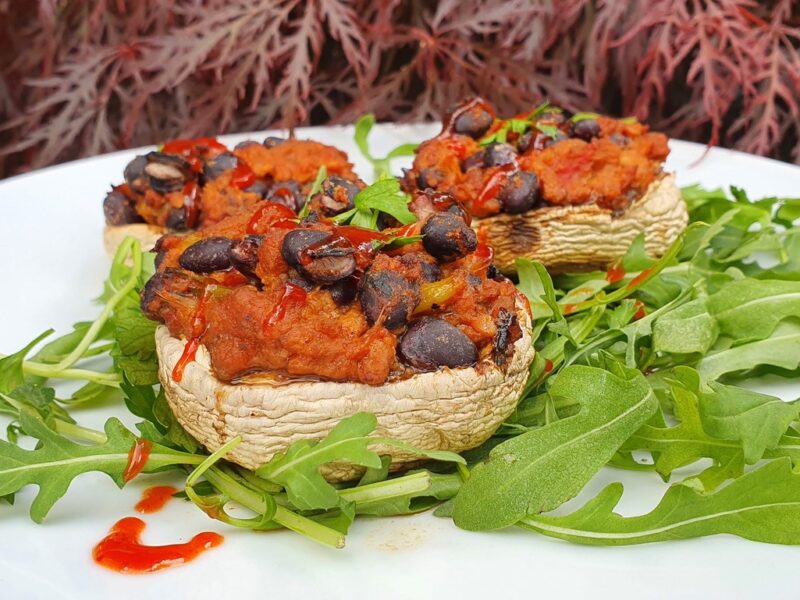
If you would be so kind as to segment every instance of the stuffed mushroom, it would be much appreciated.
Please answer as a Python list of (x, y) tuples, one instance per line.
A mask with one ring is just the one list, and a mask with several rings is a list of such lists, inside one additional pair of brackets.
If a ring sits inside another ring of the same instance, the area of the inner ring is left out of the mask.
[(605, 267), (622, 256), (636, 236), (644, 232), (648, 252), (660, 256), (687, 224), (687, 212), (673, 176), (662, 169), (669, 150), (665, 136), (632, 119), (615, 119), (587, 113), (571, 115), (547, 104), (510, 119), (498, 119), (492, 106), (478, 98), (460, 104), (446, 117), (441, 134), (420, 144), (412, 169), (404, 174), (404, 186), (408, 191), (428, 189), (452, 195), (474, 217), (473, 225), (495, 251), (496, 264), (501, 271), (514, 274), (518, 256), (538, 260), (553, 271), (586, 270)]
[[(440, 201), (415, 224), (377, 231), (337, 225), (316, 210), (299, 223), (284, 206), (271, 203), (187, 235), (166, 235), (156, 247), (158, 269), (141, 294), (144, 313), (164, 324), (156, 330), (161, 380), (169, 403), (180, 424), (211, 451), (238, 434), (243, 440), (228, 458), (246, 467), (255, 469), (297, 439), (322, 437), (342, 418), (364, 410), (376, 414), (379, 434), (407, 442), (419, 448), (462, 451), (483, 443), (513, 410), (526, 381), (534, 353), (530, 331), (530, 307), (514, 285), (492, 267), (492, 251), (480, 242), (461, 214), (447, 209), (459, 205)], [(420, 458), (398, 448), (385, 448), (394, 469)], [(348, 465), (328, 465), (325, 475), (331, 479), (346, 479), (358, 473)], [(416, 198), (411, 206), (434, 206), (432, 199)]]
[(335, 148), (312, 141), (269, 137), (262, 143), (252, 141), (242, 142), (231, 150), (213, 138), (170, 141), (155, 151), (135, 157), (124, 169), (124, 183), (113, 187), (104, 200), (103, 207), (106, 224), (104, 238), (106, 249), (111, 255), (125, 237), (134, 236), (149, 250), (164, 233), (195, 230), (218, 222), (229, 216), (252, 209), (264, 201), (280, 204), (295, 212), (301, 208), (320, 168), (324, 166), (329, 174), (347, 182), (357, 190), (363, 185), (354, 174), (345, 153)]

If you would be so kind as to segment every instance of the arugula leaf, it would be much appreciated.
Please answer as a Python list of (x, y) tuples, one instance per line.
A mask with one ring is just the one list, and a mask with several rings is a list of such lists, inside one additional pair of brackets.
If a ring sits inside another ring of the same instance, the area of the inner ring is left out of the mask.
[(355, 514), (383, 516), (410, 514), (423, 511), (455, 496), (461, 486), (461, 477), (457, 474), (438, 474), (426, 470), (409, 472), (404, 476), (366, 485), (361, 485), (339, 491), (339, 496), (355, 504)]
[(0, 393), (7, 393), (24, 384), (24, 378), (23, 363), (27, 355), (40, 341), (53, 333), (52, 329), (44, 332), (19, 351), (7, 356), (0, 358)]
[(368, 436), (378, 424), (375, 415), (370, 413), (358, 413), (341, 421), (321, 440), (299, 440), (290, 445), (286, 452), (277, 454), (269, 461), (255, 471), (258, 476), (285, 487), (290, 501), (296, 507), (301, 510), (330, 509), (339, 505), (340, 497), (335, 488), (322, 477), (319, 470), (322, 465), (337, 461), (370, 468), (381, 468), (381, 456), (369, 449), (369, 445), (388, 444), (437, 460), (464, 463), (463, 459), (456, 454), (443, 451), (429, 451), (418, 449), (399, 441)]
[(550, 388), (550, 395), (555, 398), (577, 398), (582, 406), (578, 414), (515, 437), (495, 447), (486, 462), (475, 467), (456, 498), (453, 516), (457, 526), (470, 530), (491, 530), (511, 525), (528, 515), (551, 510), (576, 494), (602, 466), (606, 464), (620, 447), (656, 410), (658, 401), (639, 370), (615, 368), (616, 373), (585, 366), (570, 366), (562, 371)]
[[(136, 438), (115, 418), (108, 419), (105, 426), (105, 443), (87, 445), (74, 442), (48, 428), (41, 420), (24, 411), (20, 415), (20, 422), (24, 431), (39, 440), (39, 446), (33, 450), (26, 450), (0, 439), (0, 496), (16, 492), (27, 485), (34, 484), (40, 488), (31, 506), (31, 518), (38, 523), (42, 522), (51, 508), (66, 492), (73, 479), (80, 474), (91, 471), (98, 471), (108, 474), (120, 488), (124, 485), (123, 474), (128, 463), (128, 456)], [(172, 465), (196, 464), (198, 457), (154, 445), (144, 468), (144, 472), (151, 472)]]
[(702, 495), (683, 485), (672, 485), (654, 510), (643, 516), (625, 517), (613, 512), (623, 493), (623, 487), (620, 483), (611, 484), (576, 512), (565, 516), (535, 515), (523, 520), (521, 526), (543, 534), (583, 544), (606, 545), (636, 544), (727, 533), (755, 541), (785, 544), (800, 544), (800, 475), (793, 473), (789, 459), (778, 459), (740, 477), (714, 494)]
[(738, 343), (751, 340), (758, 340), (766, 338), (774, 331), (780, 321), (792, 316), (800, 318), (800, 281), (758, 280), (748, 278), (733, 281), (724, 286), (717, 292), (708, 298), (708, 307), (710, 312), (719, 324), (720, 332), (735, 339)]
[(769, 365), (788, 370), (796, 370), (800, 365), (800, 322), (788, 320), (780, 324), (769, 338), (730, 347), (717, 349), (708, 354), (697, 363), (697, 369), (706, 380), (715, 380), (723, 375), (748, 371), (760, 365)]
[(168, 405), (162, 388), (157, 395), (151, 385), (134, 385), (123, 376), (123, 381), (120, 385), (127, 408), (133, 415), (146, 419), (136, 426), (144, 438), (167, 447), (185, 450), (191, 453), (196, 453), (200, 447), (195, 439), (186, 432), (178, 422)]
[(719, 334), (718, 321), (709, 314), (705, 299), (699, 298), (676, 308), (657, 319), (653, 326), (653, 338), (652, 342), (654, 351), (681, 354), (706, 354), (716, 341)]
[(741, 442), (745, 463), (754, 464), (763, 457), (767, 450), (776, 448), (792, 423), (800, 417), (800, 404), (785, 402), (778, 398), (742, 388), (710, 382), (711, 393), (700, 392), (700, 414), (704, 430), (716, 438)]

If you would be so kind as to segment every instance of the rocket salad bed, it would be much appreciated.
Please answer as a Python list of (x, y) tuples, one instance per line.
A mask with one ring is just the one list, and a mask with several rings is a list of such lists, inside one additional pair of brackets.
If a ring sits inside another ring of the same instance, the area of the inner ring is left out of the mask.
[[(765, 199), (752, 202), (734, 188), (732, 203), (723, 192), (685, 188), (692, 224), (661, 260), (647, 258), (641, 238), (610, 271), (550, 277), (541, 265), (524, 260), (518, 264), (519, 286), (532, 304), (537, 356), (517, 410), (485, 445), (459, 456), (448, 452), (427, 453), (435, 464), (400, 475), (388, 475), (389, 462), (371, 450), (375, 416), (363, 413), (345, 419), (322, 441), (300, 441), (253, 472), (226, 462), (224, 457), (239, 441), (235, 438), (210, 456), (177, 424), (159, 388), (153, 335), (156, 325), (139, 310), (139, 292), (152, 271), (151, 259), (131, 239), (118, 250), (103, 295), (100, 317), (51, 342), (44, 333), (23, 350), (0, 359), (0, 412), (10, 418), (6, 441), (0, 441), (0, 496), (12, 503), (16, 492), (30, 483), (39, 487), (30, 516), (40, 523), (77, 475), (89, 471), (105, 472), (120, 486), (136, 475), (171, 468), (187, 472), (184, 496), (211, 516), (233, 526), (254, 529), (288, 528), (329, 546), (342, 547), (349, 526), (358, 515), (385, 516), (418, 512), (433, 507), (466, 530), (492, 530), (515, 525), (543, 534), (587, 544), (629, 544), (723, 533), (774, 543), (800, 544), (800, 478), (792, 469), (800, 459), (800, 405), (739, 387), (743, 378), (769, 374), (795, 378), (800, 370), (800, 228), (793, 226), (800, 214), (798, 199)], [(623, 517), (613, 512), (622, 492), (621, 484), (612, 484), (577, 511), (563, 517), (547, 514), (574, 496), (604, 465), (641, 471), (641, 477), (659, 477), (670, 483), (656, 509), (640, 517)], [(136, 433), (110, 418), (102, 432), (76, 424), (68, 410), (73, 403), (120, 395), (140, 422)], [(333, 487), (319, 475), (319, 466), (333, 461), (350, 462), (367, 468), (359, 483)], [(61, 379), (86, 381), (69, 399), (57, 399), (51, 385)], [(85, 365), (102, 355), (110, 355), (113, 369), (92, 372)], [(254, 514), (246, 519), (225, 511), (232, 501)], [(135, 469), (129, 456), (133, 448), (148, 449)], [(24, 435), (39, 441), (31, 451), (16, 444)]]

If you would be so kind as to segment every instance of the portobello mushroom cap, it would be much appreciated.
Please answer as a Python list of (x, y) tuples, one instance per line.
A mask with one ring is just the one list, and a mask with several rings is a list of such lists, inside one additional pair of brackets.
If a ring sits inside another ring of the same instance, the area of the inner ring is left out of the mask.
[[(349, 382), (309, 381), (286, 382), (251, 376), (236, 384), (227, 384), (214, 377), (206, 348), (200, 345), (194, 362), (187, 364), (180, 383), (170, 376), (187, 342), (173, 337), (165, 325), (156, 330), (156, 344), (159, 360), (159, 374), (169, 405), (180, 424), (211, 452), (237, 435), (243, 440), (226, 458), (247, 468), (256, 469), (297, 440), (322, 438), (342, 419), (362, 411), (374, 413), (379, 421), (374, 435), (394, 438), (427, 450), (463, 451), (482, 444), (514, 410), (527, 379), (535, 351), (532, 344), (530, 311), (525, 302), (518, 298), (516, 308), (523, 335), (515, 344), (513, 356), (505, 368), (497, 367), (489, 356), (472, 367), (425, 372), (377, 386)], [(321, 472), (329, 481), (344, 481), (358, 477), (363, 470), (350, 464), (332, 463), (323, 467)], [(392, 457), (392, 470), (398, 470), (405, 464), (419, 461), (422, 457), (394, 447), (375, 445), (372, 450)]]
[(642, 196), (634, 201), (621, 215), (593, 204), (570, 206), (546, 206), (520, 214), (499, 214), (484, 218), (474, 218), (471, 225), (485, 236), (485, 242), (494, 249), (494, 265), (505, 274), (516, 274), (516, 258), (526, 258), (542, 262), (550, 272), (583, 271), (605, 268), (624, 255), (638, 234), (644, 231), (646, 251), (652, 256), (661, 256), (689, 222), (686, 207), (672, 174), (666, 174), (653, 182)]
[(157, 241), (161, 237), (169, 231), (167, 228), (146, 223), (133, 223), (135, 224), (117, 225), (106, 225), (104, 229), (104, 246), (106, 253), (110, 256), (114, 256), (118, 247), (126, 237), (132, 237), (138, 240), (140, 243), (142, 251), (148, 251), (152, 249)]

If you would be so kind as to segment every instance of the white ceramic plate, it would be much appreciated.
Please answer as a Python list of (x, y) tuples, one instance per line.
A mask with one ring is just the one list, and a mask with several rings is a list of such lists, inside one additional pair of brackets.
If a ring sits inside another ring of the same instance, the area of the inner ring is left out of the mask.
[[(181, 483), (168, 475), (142, 476), (121, 491), (105, 476), (89, 474), (77, 478), (66, 497), (57, 504), (43, 525), (34, 525), (26, 515), (34, 489), (19, 493), (15, 507), (0, 505), (0, 597), (8, 599), (35, 598), (190, 598), (194, 600), (242, 598), (472, 598), (525, 597), (663, 598), (672, 597), (723, 598), (797, 598), (798, 548), (755, 543), (728, 536), (619, 548), (582, 547), (515, 529), (482, 535), (458, 530), (450, 521), (425, 515), (384, 519), (358, 519), (343, 551), (328, 550), (289, 532), (262, 534), (233, 530), (208, 519), (192, 505), (173, 500), (164, 511), (146, 517), (145, 543), (160, 544), (184, 541), (204, 529), (223, 532), (226, 543), (185, 566), (143, 576), (122, 576), (95, 566), (90, 550), (116, 520), (130, 514), (143, 488), (159, 483)], [(98, 295), (110, 262), (103, 252), (101, 201), (112, 182), (120, 182), (124, 166), (137, 152), (125, 151), (50, 168), (0, 182), (0, 352), (15, 351), (49, 326), (63, 332), (75, 321), (94, 318), (98, 309), (90, 300)], [(697, 166), (705, 147), (674, 141), (668, 167), (677, 172), (680, 185), (699, 182), (706, 186), (739, 185), (755, 196), (800, 194), (800, 167), (715, 148)], [(654, 506), (664, 487), (655, 475), (607, 469), (591, 482), (578, 502), (611, 481), (622, 480), (627, 487), (619, 510), (625, 514), (644, 513)], [(371, 140), (376, 156), (403, 142), (422, 140), (438, 130), (432, 125), (375, 127)], [(347, 151), (362, 176), (370, 178), (370, 170), (352, 142), (352, 127), (301, 129), (297, 135), (333, 144)], [(98, 428), (110, 413), (132, 426), (136, 420), (117, 406), (78, 410), (73, 414), (82, 424)], [(753, 387), (791, 399), (800, 396), (800, 386), (777, 379), (750, 382)], [(229, 144), (267, 134), (224, 137)]]

